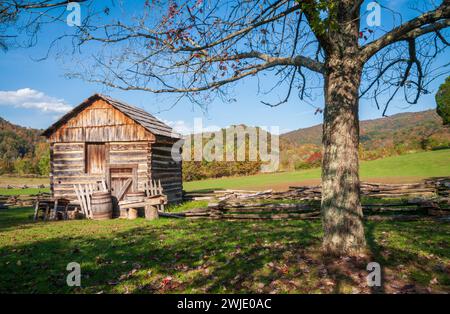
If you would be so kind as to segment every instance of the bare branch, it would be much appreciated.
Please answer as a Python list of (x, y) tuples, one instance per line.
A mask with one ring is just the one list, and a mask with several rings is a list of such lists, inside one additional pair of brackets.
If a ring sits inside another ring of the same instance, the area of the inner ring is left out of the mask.
[(433, 11), (427, 12), (416, 18), (415, 18), (392, 30), (380, 38), (370, 43), (362, 48), (362, 57), (364, 61), (368, 60), (372, 56), (380, 50), (387, 46), (396, 42), (404, 40), (408, 38), (417, 38), (417, 37), (428, 33), (437, 31), (450, 25), (450, 5), (448, 1), (444, 1), (438, 8)]

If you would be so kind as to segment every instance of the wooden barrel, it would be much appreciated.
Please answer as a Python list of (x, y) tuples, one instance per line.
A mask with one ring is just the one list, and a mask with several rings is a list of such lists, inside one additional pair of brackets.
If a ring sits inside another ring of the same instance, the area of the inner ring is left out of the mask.
[(110, 192), (94, 192), (92, 195), (91, 202), (91, 206), (93, 219), (98, 220), (100, 220), (111, 219), (113, 211), (112, 204), (111, 196)]

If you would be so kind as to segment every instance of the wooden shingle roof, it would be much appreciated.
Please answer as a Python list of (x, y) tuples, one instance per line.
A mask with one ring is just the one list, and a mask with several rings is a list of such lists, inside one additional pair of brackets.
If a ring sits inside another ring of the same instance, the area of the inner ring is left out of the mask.
[(41, 134), (45, 136), (49, 136), (58, 128), (71, 118), (86, 108), (93, 102), (99, 99), (103, 100), (130, 118), (150, 132), (156, 135), (172, 138), (181, 138), (181, 135), (177, 133), (169, 126), (144, 110), (117, 100), (105, 95), (99, 94), (94, 94), (62, 117)]

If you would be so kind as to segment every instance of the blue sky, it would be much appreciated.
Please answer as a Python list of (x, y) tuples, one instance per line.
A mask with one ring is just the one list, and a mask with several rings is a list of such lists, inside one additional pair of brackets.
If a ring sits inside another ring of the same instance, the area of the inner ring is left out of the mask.
[[(314, 114), (315, 108), (294, 96), (286, 103), (273, 109), (260, 103), (266, 96), (257, 94), (257, 82), (255, 78), (240, 81), (234, 90), (235, 103), (223, 103), (218, 99), (208, 106), (207, 113), (187, 100), (182, 101), (172, 109), (165, 111), (172, 103), (167, 95), (157, 95), (143, 92), (121, 91), (106, 88), (101, 85), (89, 83), (80, 80), (64, 78), (64, 74), (71, 68), (78, 67), (67, 57), (57, 59), (53, 56), (43, 61), (34, 61), (33, 59), (44, 55), (49, 42), (54, 35), (55, 29), (49, 28), (42, 31), (38, 45), (28, 49), (13, 49), (5, 53), (0, 51), (0, 116), (14, 123), (35, 128), (46, 128), (69, 108), (76, 105), (94, 93), (100, 92), (143, 108), (163, 120), (184, 130), (192, 126), (196, 117), (202, 117), (204, 126), (214, 126), (223, 127), (233, 124), (241, 124), (267, 126), (279, 126), (281, 133), (322, 123), (322, 114)], [(435, 108), (434, 93), (446, 77), (441, 77), (432, 84), (432, 93), (421, 97), (418, 104), (408, 108), (400, 97), (390, 107), (389, 114), (407, 111), (420, 111)], [(360, 118), (364, 120), (382, 117), (380, 112), (371, 101), (362, 100), (360, 104)], [(402, 9), (404, 19), (408, 19), (415, 15), (413, 11), (406, 9), (408, 0), (397, 1), (380, 1), (393, 9)], [(323, 100), (319, 97), (313, 104), (323, 108)], [(278, 91), (271, 98), (276, 99), (283, 98), (284, 94)], [(441, 57), (437, 63), (448, 63), (448, 57)], [(387, 15), (382, 13), (382, 25), (391, 23), (385, 20)]]

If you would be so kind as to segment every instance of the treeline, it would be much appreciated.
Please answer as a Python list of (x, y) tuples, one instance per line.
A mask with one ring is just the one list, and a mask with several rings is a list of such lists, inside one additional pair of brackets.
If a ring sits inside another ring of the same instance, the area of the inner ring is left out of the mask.
[[(182, 172), (184, 181), (189, 181), (230, 176), (243, 176), (259, 173), (263, 164), (260, 154), (259, 147), (266, 144), (265, 152), (270, 153), (271, 138), (269, 133), (257, 127), (250, 127), (243, 125), (231, 126), (216, 132), (204, 133), (202, 135), (201, 155), (197, 153), (199, 147), (195, 147), (194, 141), (197, 135), (186, 136), (183, 148), (183, 167)], [(227, 141), (227, 135), (233, 134), (233, 141)], [(238, 136), (232, 132), (240, 131), (242, 138), (238, 139)], [(232, 161), (227, 161), (227, 153), (232, 155)], [(196, 160), (196, 155), (202, 156), (202, 160)], [(217, 146), (213, 145), (217, 142)], [(249, 151), (252, 150), (252, 155)]]
[(216, 178), (228, 176), (242, 176), (256, 174), (260, 172), (261, 163), (254, 161), (229, 162), (225, 161), (187, 161), (183, 163), (183, 167), (182, 172), (184, 181), (188, 181), (199, 180), (209, 178)]

